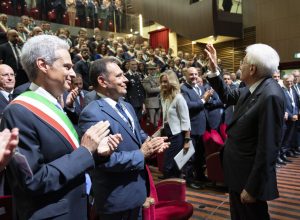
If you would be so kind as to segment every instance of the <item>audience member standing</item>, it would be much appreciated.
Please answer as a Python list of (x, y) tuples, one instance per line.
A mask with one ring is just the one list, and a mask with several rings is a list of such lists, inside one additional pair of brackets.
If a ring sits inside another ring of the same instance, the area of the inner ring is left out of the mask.
[(0, 46), (0, 60), (2, 60), (2, 63), (8, 65), (13, 69), (16, 74), (16, 86), (23, 84), (27, 82), (28, 82), (28, 78), (22, 67), (20, 60), (21, 51), (18, 45), (19, 41), (18, 31), (12, 29), (7, 32), (7, 34), (8, 42), (1, 45)]
[(168, 70), (161, 74), (160, 78), (161, 92), (161, 98), (163, 117), (163, 135), (167, 136), (170, 143), (170, 147), (165, 151), (164, 156), (163, 174), (163, 178), (180, 177), (181, 173), (176, 164), (174, 158), (179, 152), (183, 147), (185, 151), (188, 151), (190, 144), (190, 132), (191, 128), (189, 115), (188, 112), (188, 107), (186, 101), (180, 93), (180, 87), (178, 79), (175, 73), (170, 70)]
[(192, 182), (191, 185), (192, 188), (198, 188), (202, 187), (195, 181), (204, 181), (206, 178), (204, 171), (205, 171), (204, 164), (205, 166), (205, 154), (202, 136), (206, 130), (207, 119), (205, 113), (205, 103), (208, 101), (212, 94), (209, 90), (205, 92), (203, 86), (198, 85), (198, 78), (199, 78), (197, 70), (195, 67), (189, 67), (185, 75), (186, 81), (181, 87), (181, 92), (186, 102), (188, 107), (189, 115), (191, 126), (191, 136), (195, 150), (195, 153), (192, 159), (192, 171), (187, 167), (187, 171), (186, 176), (187, 180)]
[(71, 26), (75, 26), (76, 14), (76, 0), (66, 0), (67, 10), (69, 21), (69, 25)]
[(137, 72), (138, 64), (137, 66), (137, 61), (133, 60), (131, 60), (129, 66), (129, 70), (125, 75), (128, 80), (127, 85), (127, 92), (126, 99), (134, 108), (134, 109), (139, 121), (141, 120), (142, 116), (145, 111), (145, 107), (144, 103), (145, 99), (145, 91), (142, 84), (142, 78), (141, 73)]
[(93, 157), (95, 153), (109, 155), (116, 146), (113, 142), (118, 141), (120, 136), (113, 136), (107, 137), (109, 122), (101, 122), (89, 129), (83, 137), (80, 144), (72, 125), (64, 113), (57, 100), (69, 84), (70, 80), (70, 75), (74, 73), (67, 43), (55, 36), (41, 35), (28, 40), (22, 50), (22, 63), (31, 81), (30, 90), (18, 96), (5, 110), (1, 123), (1, 128), (11, 129), (17, 126), (20, 130), (20, 135), (18, 147), (18, 152), (23, 155), (29, 164), (25, 166), (23, 161), (14, 156), (6, 169), (9, 184), (12, 190), (13, 202), (16, 218), (21, 220), (34, 219), (75, 219), (82, 220), (87, 219), (87, 211), (86, 182), (85, 173), (89, 168), (93, 168), (95, 164)]
[(82, 133), (99, 121), (108, 120), (110, 123), (110, 132), (113, 134), (120, 133), (123, 139), (118, 148), (110, 157), (101, 158), (105, 163), (96, 167), (92, 174), (93, 186), (93, 190), (97, 212), (100, 220), (124, 219), (133, 220), (142, 219), (141, 212), (141, 205), (145, 202), (147, 194), (146, 183), (147, 174), (145, 170), (145, 159), (157, 152), (163, 151), (169, 144), (164, 142), (167, 138), (159, 137), (150, 140), (140, 127), (139, 122), (132, 106), (123, 100), (126, 93), (126, 84), (127, 80), (123, 72), (113, 59), (104, 58), (96, 61), (92, 64), (90, 74), (92, 83), (97, 93), (99, 98), (85, 107), (80, 116), (79, 125)]
[(234, 220), (247, 219), (270, 219), (268, 208), (267, 200), (273, 200), (279, 196), (276, 179), (276, 160), (281, 141), (285, 103), (283, 91), (276, 81), (270, 77), (279, 65), (279, 57), (276, 51), (268, 45), (262, 44), (255, 44), (246, 47), (246, 55), (241, 66), (241, 80), (248, 86), (236, 90), (232, 90), (226, 86), (217, 69), (217, 55), (213, 45), (207, 45), (206, 53), (208, 54), (210, 72), (208, 74), (208, 81), (213, 88), (219, 95), (223, 103), (236, 104), (233, 118), (227, 129), (228, 138), (225, 144), (223, 158), (223, 164), (225, 181), (229, 189), (231, 218)]
[(5, 108), (9, 103), (12, 99), (12, 95), (15, 85), (15, 74), (12, 68), (9, 66), (5, 64), (0, 64), (0, 118), (2, 118), (2, 114)]

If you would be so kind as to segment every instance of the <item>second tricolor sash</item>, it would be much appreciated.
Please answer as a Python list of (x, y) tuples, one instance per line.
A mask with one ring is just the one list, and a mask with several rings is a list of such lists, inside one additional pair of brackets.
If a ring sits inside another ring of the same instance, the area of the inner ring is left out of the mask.
[(77, 149), (79, 146), (79, 141), (78, 136), (71, 122), (64, 112), (59, 109), (51, 102), (47, 99), (40, 95), (32, 91), (28, 91), (23, 93), (13, 100), (10, 104), (17, 104), (21, 105), (29, 110), (42, 120), (51, 126), (55, 129), (72, 145), (73, 149)]

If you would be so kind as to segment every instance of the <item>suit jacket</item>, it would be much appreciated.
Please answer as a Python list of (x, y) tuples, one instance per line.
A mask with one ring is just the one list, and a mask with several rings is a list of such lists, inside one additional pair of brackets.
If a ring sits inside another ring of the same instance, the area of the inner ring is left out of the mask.
[(91, 126), (100, 121), (109, 121), (111, 134), (121, 133), (123, 140), (119, 145), (117, 149), (110, 157), (106, 159), (106, 162), (96, 167), (96, 168), (92, 173), (93, 189), (97, 210), (99, 213), (113, 213), (135, 208), (141, 206), (144, 202), (147, 196), (146, 185), (146, 174), (144, 157), (139, 148), (147, 137), (141, 129), (133, 108), (130, 104), (122, 101), (133, 118), (135, 126), (135, 135), (129, 126), (109, 104), (101, 98), (87, 105), (82, 112), (79, 119), (79, 127), (83, 134)]
[(188, 112), (188, 107), (185, 100), (182, 95), (179, 92), (172, 101), (169, 106), (168, 111), (166, 108), (166, 103), (163, 99), (161, 100), (162, 104), (163, 117), (163, 121), (165, 121), (166, 116), (167, 117), (167, 121), (169, 125), (172, 135), (175, 135), (180, 133), (183, 131), (190, 131), (191, 129), (190, 118)]
[(225, 181), (228, 185), (229, 189), (239, 193), (244, 189), (251, 195), (256, 198), (262, 200), (271, 200), (277, 198), (278, 194), (276, 176), (276, 161), (281, 142), (283, 119), (285, 109), (284, 94), (278, 83), (273, 78), (265, 78), (252, 94), (247, 99), (248, 88), (244, 87), (237, 90), (231, 90), (224, 82), (220, 76), (208, 79), (211, 85), (224, 103), (233, 104), (237, 103), (232, 120), (227, 129), (228, 138), (225, 144), (223, 160), (224, 173)]
[(85, 95), (84, 100), (84, 106), (86, 106), (91, 102), (95, 100), (99, 99), (99, 96), (98, 96), (96, 91), (94, 90), (93, 90), (89, 92)]
[(90, 85), (89, 74), (90, 63), (83, 60), (78, 60), (80, 61), (76, 62), (74, 69), (76, 73), (80, 73), (82, 75), (83, 83), (83, 88), (86, 90), (88, 90)]
[(16, 74), (17, 72), (16, 81), (16, 87), (24, 83), (28, 82), (28, 78), (20, 63), (18, 64), (14, 54), (13, 50), (10, 45), (9, 42), (8, 42), (1, 45), (0, 46), (0, 60), (3, 60), (3, 64), (7, 64), (8, 65), (13, 69)]
[(149, 75), (143, 80), (142, 84), (144, 88), (146, 95), (145, 104), (146, 108), (160, 108), (160, 104), (159, 95), (160, 91), (159, 78), (156, 76)]
[(129, 82), (127, 84), (127, 88), (126, 101), (128, 101), (133, 107), (137, 108), (142, 107), (143, 103), (144, 105), (145, 95), (145, 91), (142, 84), (142, 78), (141, 73), (136, 74), (134, 75), (127, 72), (125, 75), (127, 78)]
[(292, 93), (294, 102), (294, 107), (292, 104), (292, 99), (286, 88), (283, 88), (284, 94), (285, 95), (286, 107), (285, 112), (289, 113), (288, 114), (288, 120), (291, 121), (292, 121), (293, 114), (294, 115), (298, 115), (299, 113), (299, 98), (295, 89), (291, 88)]
[[(203, 135), (206, 129), (206, 117), (205, 113), (204, 104), (197, 93), (195, 91), (192, 87), (192, 86), (186, 83), (184, 83), (181, 87), (181, 92), (186, 101), (187, 105), (189, 109), (189, 113), (191, 124), (191, 134), (194, 135)], [(204, 89), (201, 85), (199, 88), (201, 89), (201, 93), (204, 94)]]
[(9, 103), (9, 102), (0, 91), (0, 118), (2, 118), (2, 115), (5, 108)]
[[(220, 123), (221, 125), (223, 110), (223, 104), (218, 95), (216, 92), (213, 92), (213, 94), (209, 100), (205, 103), (205, 110), (207, 118), (207, 121), (209, 128), (213, 129), (218, 130)], [(208, 84), (205, 85), (205, 90), (210, 89), (210, 85)]]
[(11, 188), (13, 197), (13, 205), (17, 213), (18, 219), (22, 220), (35, 219), (57, 219), (61, 220), (70, 219), (79, 219), (77, 220), (87, 219), (87, 202), (85, 178), (85, 171), (94, 166), (94, 161), (92, 155), (84, 146), (74, 150), (69, 142), (56, 130), (45, 122), (41, 120), (34, 114), (26, 108), (18, 104), (10, 104), (4, 112), (1, 124), (1, 129), (18, 127), (20, 130), (20, 136), (19, 140), (18, 151), (26, 157), (29, 165), (33, 173), (32, 179), (22, 171), (18, 162), (13, 158), (6, 169), (8, 182)]

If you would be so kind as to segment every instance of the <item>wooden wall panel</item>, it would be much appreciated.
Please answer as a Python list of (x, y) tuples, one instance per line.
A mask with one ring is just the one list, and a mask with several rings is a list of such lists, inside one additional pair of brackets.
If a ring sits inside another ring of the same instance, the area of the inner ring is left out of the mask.
[[(243, 38), (238, 40), (220, 43), (214, 45), (216, 49), (218, 54), (218, 58), (222, 59), (222, 66), (230, 72), (236, 72), (239, 68), (240, 62), (245, 55), (245, 48), (249, 45), (256, 43), (256, 31), (255, 27), (248, 27), (250, 28), (245, 28), (243, 33)], [(200, 53), (204, 53), (205, 44), (199, 44), (199, 43), (192, 45), (192, 41), (189, 40), (181, 36), (177, 36), (178, 49), (184, 52), (195, 53), (199, 54)]]

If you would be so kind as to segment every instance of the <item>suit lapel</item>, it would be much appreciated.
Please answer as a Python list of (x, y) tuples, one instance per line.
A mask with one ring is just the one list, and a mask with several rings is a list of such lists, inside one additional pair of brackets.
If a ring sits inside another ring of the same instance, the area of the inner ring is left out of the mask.
[(255, 104), (259, 96), (263, 90), (265, 86), (269, 83), (268, 78), (261, 82), (261, 83), (249, 97), (244, 97), (247, 96), (247, 92), (245, 91), (240, 98), (237, 104), (237, 107), (235, 112), (234, 113), (231, 123), (229, 124), (227, 129), (228, 129), (242, 116)]
[(0, 97), (1, 101), (7, 104), (9, 104), (9, 102), (0, 91)]
[(129, 126), (119, 115), (107, 102), (100, 98), (97, 101), (100, 107), (102, 107), (102, 110), (117, 122), (121, 125), (130, 136), (138, 143), (140, 143), (140, 142)]

